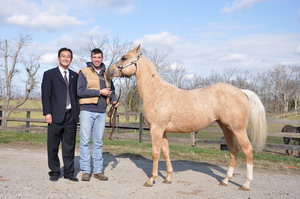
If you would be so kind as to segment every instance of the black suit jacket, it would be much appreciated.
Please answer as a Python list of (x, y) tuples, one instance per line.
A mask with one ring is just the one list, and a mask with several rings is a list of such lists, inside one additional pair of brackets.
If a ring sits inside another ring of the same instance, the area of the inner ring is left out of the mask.
[[(52, 121), (55, 123), (59, 123), (63, 122), (65, 116), (66, 110), (66, 103), (67, 87), (58, 67), (57, 67), (44, 72), (42, 84), (42, 95), (43, 115), (52, 114)], [(73, 117), (75, 122), (79, 122), (79, 105), (77, 93), (77, 86), (78, 74), (75, 72), (69, 69), (69, 89), (71, 102), (72, 112)]]

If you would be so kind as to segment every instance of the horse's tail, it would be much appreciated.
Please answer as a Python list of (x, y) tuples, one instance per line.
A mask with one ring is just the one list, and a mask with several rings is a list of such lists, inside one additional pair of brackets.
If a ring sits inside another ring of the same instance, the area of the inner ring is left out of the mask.
[(267, 127), (265, 110), (264, 106), (258, 96), (253, 91), (247, 90), (242, 89), (243, 92), (248, 96), (250, 105), (251, 112), (250, 114), (250, 118), (252, 125), (252, 129), (251, 138), (254, 145), (256, 149), (256, 151), (261, 151), (264, 147), (266, 141), (267, 133)]

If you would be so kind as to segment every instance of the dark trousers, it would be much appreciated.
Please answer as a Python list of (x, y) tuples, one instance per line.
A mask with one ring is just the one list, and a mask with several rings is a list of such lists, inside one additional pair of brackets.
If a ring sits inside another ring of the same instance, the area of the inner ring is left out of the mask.
[(48, 124), (47, 148), (48, 150), (48, 164), (50, 171), (48, 176), (55, 176), (60, 177), (60, 163), (58, 155), (59, 147), (61, 141), (62, 143), (62, 153), (64, 168), (64, 176), (69, 177), (73, 176), (75, 170), (74, 167), (75, 142), (76, 140), (76, 123), (72, 116), (72, 112), (66, 112), (64, 120), (62, 123), (56, 123)]

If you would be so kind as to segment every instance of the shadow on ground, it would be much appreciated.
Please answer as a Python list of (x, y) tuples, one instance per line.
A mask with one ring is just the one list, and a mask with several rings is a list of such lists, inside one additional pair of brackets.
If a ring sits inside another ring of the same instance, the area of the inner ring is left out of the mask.
[[(191, 170), (197, 172), (205, 174), (214, 178), (218, 181), (221, 181), (225, 176), (227, 171), (221, 167), (217, 165), (203, 162), (199, 162), (186, 160), (175, 160), (171, 162), (173, 167), (174, 172), (183, 172)], [(142, 170), (145, 174), (145, 175), (149, 177), (151, 176), (152, 168), (152, 160), (144, 157), (144, 156), (137, 154), (129, 153), (125, 153), (117, 155), (111, 154), (109, 152), (105, 152), (107, 153), (104, 153), (104, 158), (105, 162), (104, 165), (106, 169), (108, 165), (110, 165), (112, 169), (118, 166), (120, 157), (121, 158), (127, 158), (131, 160), (136, 166), (137, 168)], [(165, 178), (164, 174), (166, 171), (165, 161), (159, 161), (159, 171), (158, 175), (163, 178)], [(232, 181), (229, 182), (237, 186), (240, 186), (240, 184), (239, 184)], [(217, 173), (221, 173), (223, 175), (221, 176), (215, 173), (218, 171)]]
[[(218, 181), (220, 181), (224, 178), (226, 174), (226, 170), (221, 167), (217, 165), (203, 162), (199, 162), (186, 160), (173, 160), (172, 163), (174, 173), (189, 171), (190, 170), (201, 173), (205, 174), (214, 178)], [(118, 166), (120, 162), (120, 158), (127, 158), (131, 160), (135, 164), (137, 168), (142, 170), (146, 176), (150, 177), (152, 170), (152, 160), (148, 159), (141, 155), (137, 154), (129, 153), (125, 153), (117, 155), (112, 154), (108, 152), (103, 152), (104, 162), (104, 171), (109, 166), (111, 170)], [(81, 170), (80, 169), (80, 156), (75, 156), (74, 160), (75, 168), (75, 176), (79, 177), (78, 174)], [(165, 178), (165, 175), (161, 172), (166, 172), (166, 168), (165, 161), (159, 161), (159, 169), (158, 174), (160, 177)], [(240, 186), (240, 184), (231, 181), (229, 182), (237, 186)], [(215, 171), (219, 173), (224, 174), (222, 176), (218, 175)], [(61, 171), (63, 174), (63, 167), (61, 167)], [(92, 160), (91, 163), (92, 166)]]

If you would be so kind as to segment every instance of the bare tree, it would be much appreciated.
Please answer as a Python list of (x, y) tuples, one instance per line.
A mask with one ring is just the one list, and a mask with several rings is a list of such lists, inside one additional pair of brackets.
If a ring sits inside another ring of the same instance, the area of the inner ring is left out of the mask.
[(84, 62), (91, 61), (89, 59), (91, 51), (95, 48), (100, 48), (103, 52), (104, 60), (106, 61), (108, 66), (109, 66), (114, 63), (126, 52), (132, 47), (132, 43), (126, 42), (122, 42), (120, 38), (118, 37), (111, 38), (109, 35), (105, 34), (101, 35), (102, 34), (93, 34), (95, 35), (90, 35), (88, 39), (87, 40), (86, 45), (82, 47), (78, 50), (81, 55), (79, 58), (80, 63), (76, 63), (78, 66), (79, 64), (81, 69), (83, 67), (81, 63), (86, 63)]
[(186, 70), (183, 64), (179, 62), (176, 62), (167, 68), (165, 76), (166, 81), (180, 88), (184, 88), (186, 83), (185, 81), (185, 77), (187, 74)]
[(237, 69), (236, 67), (232, 67), (230, 68), (225, 68), (222, 72), (222, 76), (221, 74), (222, 78), (222, 81), (226, 83), (231, 83), (231, 80), (235, 77), (233, 76), (237, 73)]
[(215, 70), (212, 70), (209, 76), (202, 79), (202, 84), (201, 82), (202, 86), (200, 87), (204, 87), (207, 86), (221, 82), (223, 82), (223, 78), (219, 73), (214, 71)]
[(5, 84), (5, 80), (2, 76), (0, 73), (0, 98), (1, 100), (4, 95)]
[[(122, 106), (124, 106), (125, 111), (136, 111), (136, 106), (132, 106), (132, 104), (139, 104), (138, 108), (139, 106), (140, 108), (140, 101), (137, 92), (134, 92), (136, 87), (136, 82), (134, 77), (129, 77), (131, 78), (118, 78), (117, 81), (119, 81), (115, 84), (117, 88), (118, 87), (121, 92), (121, 100)], [(134, 108), (134, 109), (131, 108), (135, 107)]]
[(289, 67), (281, 65), (279, 65), (275, 67), (274, 68), (270, 73), (271, 80), (274, 82), (275, 88), (276, 99), (282, 104), (283, 108), (283, 109), (286, 113), (289, 109), (290, 104), (291, 100), (293, 97), (299, 86), (297, 81), (295, 81), (294, 75)]
[(254, 75), (252, 83), (254, 84), (255, 89), (254, 89), (260, 97), (260, 98), (265, 106), (266, 110), (268, 113), (272, 113), (275, 112), (274, 106), (275, 107), (276, 107), (276, 103), (274, 95), (272, 88), (273, 88), (273, 84), (270, 80), (270, 79), (269, 75), (267, 71), (260, 71)]
[(198, 75), (193, 75), (193, 76), (187, 79), (186, 82), (186, 89), (197, 89), (202, 87), (203, 83), (203, 78)]
[[(4, 66), (5, 80), (4, 99), (3, 108), (15, 108), (19, 107), (25, 103), (29, 97), (30, 94), (36, 85), (37, 84), (36, 79), (36, 74), (40, 66), (39, 62), (39, 58), (33, 55), (29, 55), (29, 59), (22, 59), (22, 53), (25, 49), (30, 43), (31, 39), (30, 35), (26, 34), (20, 34), (20, 35), (17, 41), (9, 43), (8, 39), (1, 43), (1, 59), (2, 61), (1, 66)], [(10, 103), (12, 99), (12, 83), (16, 76), (23, 69), (25, 69), (27, 77), (25, 81), (24, 92), (22, 98), (18, 100), (18, 101), (15, 105), (11, 105)], [(12, 111), (3, 111), (3, 117), (9, 117)], [(6, 125), (7, 124), (6, 120), (3, 120), (2, 125)]]
[(300, 72), (299, 68), (295, 67), (288, 66), (282, 65), (277, 65), (271, 69), (266, 72), (260, 72), (256, 78), (256, 85), (260, 95), (268, 108), (270, 112), (280, 112), (282, 111), (287, 112), (291, 108), (293, 103), (296, 103), (296, 108), (298, 103), (299, 92), (300, 81), (299, 83)]
[(300, 102), (300, 94), (299, 90), (296, 94), (295, 92), (294, 99), (294, 110), (299, 110)]
[(160, 49), (155, 49), (151, 50), (144, 50), (144, 53), (147, 57), (155, 66), (157, 70), (160, 74), (162, 76), (164, 76), (167, 70), (168, 65), (169, 65), (167, 61), (168, 55), (164, 50)]
[(248, 89), (254, 91), (255, 91), (255, 86), (253, 85), (251, 79), (252, 81), (252, 75), (249, 71), (245, 70), (247, 71), (243, 71), (239, 73), (237, 73), (235, 79), (233, 79), (230, 81), (230, 85), (231, 84), (236, 87), (243, 89)]
[(137, 85), (135, 84), (129, 87), (131, 89), (126, 89), (127, 92), (125, 96), (125, 110), (127, 111), (131, 111), (136, 112), (140, 111), (141, 107), (141, 101), (139, 97)]
[(293, 85), (292, 87), (294, 92), (291, 96), (291, 98), (293, 106), (294, 110), (298, 110), (299, 109), (300, 101), (300, 66), (289, 66), (291, 75), (290, 77)]
[(230, 84), (236, 87), (243, 89), (247, 89), (254, 90), (254, 86), (251, 82), (252, 74), (248, 71), (243, 71), (239, 72), (234, 66), (233, 68), (227, 68), (220, 72), (217, 72), (213, 70), (211, 71), (210, 75), (206, 77), (202, 77), (197, 75), (193, 75), (192, 77), (187, 80), (187, 89), (192, 89), (204, 87), (214, 84), (223, 82), (226, 83)]

